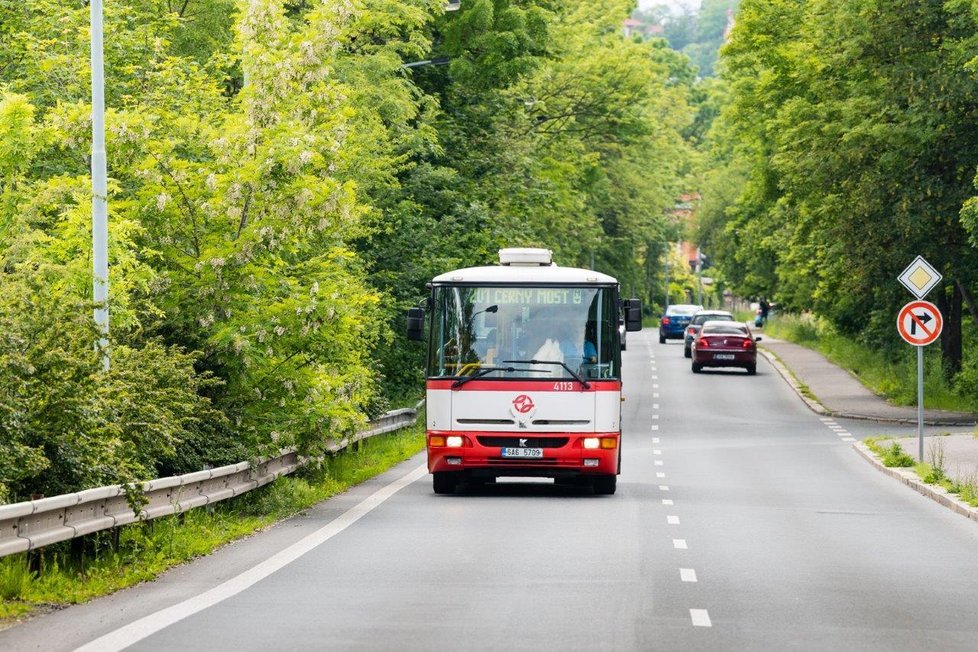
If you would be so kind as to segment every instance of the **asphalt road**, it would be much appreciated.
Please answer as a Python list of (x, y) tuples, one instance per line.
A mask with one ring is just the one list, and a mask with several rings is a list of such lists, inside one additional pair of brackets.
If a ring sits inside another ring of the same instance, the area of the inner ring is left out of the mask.
[(935, 504), (873, 469), (852, 448), (849, 440), (893, 429), (862, 422), (826, 421), (810, 412), (763, 359), (754, 378), (739, 370), (692, 373), (680, 343), (659, 344), (652, 330), (629, 335), (625, 381), (623, 471), (615, 497), (556, 487), (547, 481), (503, 482), (480, 491), (451, 496), (434, 496), (421, 456), (296, 518), (170, 573), (157, 581), (92, 603), (60, 611), (0, 633), (0, 650), (112, 649), (161, 650), (543, 650), (974, 649), (978, 640), (978, 525)]

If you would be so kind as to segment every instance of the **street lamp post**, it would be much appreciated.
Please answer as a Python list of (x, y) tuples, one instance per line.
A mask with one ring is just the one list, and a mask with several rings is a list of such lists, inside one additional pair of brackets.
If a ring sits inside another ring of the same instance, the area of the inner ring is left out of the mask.
[(108, 344), (109, 322), (108, 297), (108, 255), (107, 178), (105, 143), (104, 106), (103, 26), (102, 0), (91, 0), (91, 65), (92, 87), (92, 127), (93, 139), (91, 160), (93, 229), (93, 296), (95, 304), (94, 318), (101, 334), (98, 345), (102, 360), (103, 369), (108, 371), (110, 363)]

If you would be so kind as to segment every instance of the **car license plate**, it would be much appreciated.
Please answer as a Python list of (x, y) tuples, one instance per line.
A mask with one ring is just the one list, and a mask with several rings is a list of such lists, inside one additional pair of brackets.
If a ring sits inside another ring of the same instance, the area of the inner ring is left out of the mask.
[(505, 458), (527, 458), (536, 459), (543, 458), (543, 448), (502, 448), (501, 456)]
[(732, 354), (723, 354), (719, 353), (714, 355), (714, 360), (734, 360), (736, 355)]

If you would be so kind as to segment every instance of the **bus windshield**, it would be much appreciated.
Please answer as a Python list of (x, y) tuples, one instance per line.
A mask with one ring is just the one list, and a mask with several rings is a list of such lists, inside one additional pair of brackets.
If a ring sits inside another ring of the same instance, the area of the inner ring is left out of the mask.
[(486, 378), (534, 378), (568, 380), (575, 379), (618, 378), (620, 361), (617, 324), (619, 315), (616, 288), (592, 286), (584, 287), (451, 286), (435, 286), (429, 366), (429, 376), (458, 378), (476, 375)]

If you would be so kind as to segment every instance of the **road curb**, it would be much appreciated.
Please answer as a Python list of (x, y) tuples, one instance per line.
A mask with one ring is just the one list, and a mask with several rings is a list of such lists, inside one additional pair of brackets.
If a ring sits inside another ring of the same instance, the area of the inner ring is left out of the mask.
[(864, 458), (879, 470), (903, 483), (923, 495), (961, 515), (978, 522), (978, 509), (966, 503), (940, 486), (925, 484), (914, 471), (906, 468), (885, 466), (869, 448), (862, 442), (855, 442), (852, 447)]

